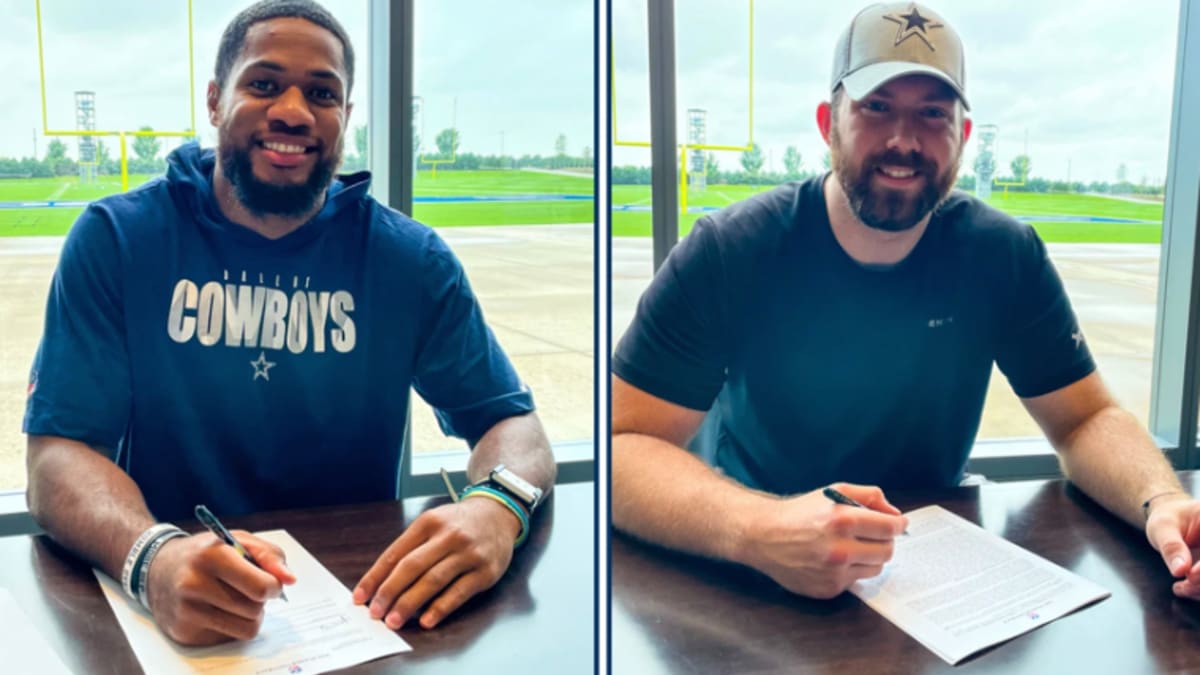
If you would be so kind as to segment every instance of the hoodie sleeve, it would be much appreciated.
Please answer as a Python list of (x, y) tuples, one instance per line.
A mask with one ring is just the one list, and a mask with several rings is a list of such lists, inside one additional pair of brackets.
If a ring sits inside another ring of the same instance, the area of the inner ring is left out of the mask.
[(111, 451), (116, 448), (128, 425), (131, 403), (129, 360), (125, 336), (119, 253), (113, 227), (105, 211), (94, 205), (84, 210), (67, 236), (49, 291), (43, 335), (32, 366), (23, 429), (28, 434), (57, 435)]
[(444, 433), (466, 439), (472, 447), (495, 424), (505, 418), (534, 410), (532, 394), (520, 379), (508, 358), (485, 322), (482, 310), (472, 291), (459, 261), (442, 241), (430, 231), (428, 249), (423, 259), (420, 338), (415, 367), (413, 385), (418, 394), (432, 406)]

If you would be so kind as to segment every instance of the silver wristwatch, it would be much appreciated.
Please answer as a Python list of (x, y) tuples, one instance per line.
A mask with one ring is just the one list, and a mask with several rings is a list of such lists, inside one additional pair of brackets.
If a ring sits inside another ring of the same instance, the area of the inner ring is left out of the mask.
[(503, 492), (516, 500), (524, 506), (530, 514), (534, 512), (543, 495), (543, 491), (515, 473), (502, 464), (498, 464), (489, 472), (488, 477), (477, 484), (490, 486)]

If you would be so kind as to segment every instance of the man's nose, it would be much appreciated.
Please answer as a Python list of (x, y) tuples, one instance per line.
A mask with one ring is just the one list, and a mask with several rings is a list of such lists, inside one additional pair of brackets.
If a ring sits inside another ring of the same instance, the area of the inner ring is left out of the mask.
[(314, 124), (315, 120), (303, 93), (299, 87), (293, 86), (286, 89), (274, 102), (269, 109), (268, 116), (271, 121), (277, 120), (291, 127), (310, 127)]
[(904, 116), (899, 116), (892, 126), (886, 146), (903, 154), (920, 151), (921, 147), (917, 137), (915, 123)]

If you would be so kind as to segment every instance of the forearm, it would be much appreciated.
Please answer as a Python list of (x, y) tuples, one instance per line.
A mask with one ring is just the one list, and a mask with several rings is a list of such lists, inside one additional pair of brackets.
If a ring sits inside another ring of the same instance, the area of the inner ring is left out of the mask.
[(547, 436), (535, 412), (503, 419), (489, 429), (474, 447), (467, 468), (467, 476), (472, 483), (485, 478), (496, 465), (503, 464), (523, 479), (542, 489), (547, 495), (554, 485), (557, 469)]
[(778, 497), (755, 491), (720, 475), (686, 450), (654, 436), (632, 433), (620, 433), (613, 436), (611, 491), (612, 522), (614, 526), (640, 538), (665, 546), (715, 558), (742, 562), (750, 530), (764, 509), (775, 508)]
[(83, 443), (57, 437), (35, 436), (29, 438), (27, 458), (28, 482), (27, 499), (31, 515), (54, 540), (91, 562), (114, 578), (119, 579), (124, 560), (137, 537), (155, 522), (137, 485), (109, 459)]
[(1182, 489), (1177, 477), (1164, 455), (1133, 415), (1115, 405), (1102, 409), (1088, 418), (1058, 446), (1063, 472), (1071, 481), (1111, 512), (1138, 528), (1145, 524), (1140, 504), (1156, 495)]

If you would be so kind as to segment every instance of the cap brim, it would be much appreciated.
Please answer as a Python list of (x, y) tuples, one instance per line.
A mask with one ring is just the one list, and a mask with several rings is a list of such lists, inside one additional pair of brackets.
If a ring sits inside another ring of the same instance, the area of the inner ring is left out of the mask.
[(971, 110), (963, 90), (946, 75), (936, 68), (928, 65), (910, 62), (889, 61), (867, 65), (844, 77), (840, 81), (847, 95), (853, 100), (860, 100), (885, 83), (902, 76), (918, 74), (932, 76), (947, 84), (957, 95), (966, 110)]

